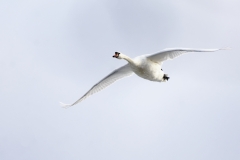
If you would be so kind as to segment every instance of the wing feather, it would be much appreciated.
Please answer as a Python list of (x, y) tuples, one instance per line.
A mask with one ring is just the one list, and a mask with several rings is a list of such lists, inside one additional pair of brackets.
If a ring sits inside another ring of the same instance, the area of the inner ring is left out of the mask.
[(75, 105), (85, 99), (89, 96), (105, 88), (116, 81), (127, 76), (129, 76), (133, 73), (129, 65), (127, 64), (115, 70), (108, 75), (96, 84), (86, 93), (79, 99), (75, 102), (72, 104), (65, 104), (60, 102), (61, 105), (65, 108), (71, 107), (71, 106)]
[(166, 49), (160, 52), (147, 56), (147, 58), (148, 58), (153, 61), (159, 63), (163, 62), (164, 61), (173, 59), (179, 56), (189, 52), (212, 52), (220, 50), (224, 50), (222, 49), (198, 49), (182, 48), (176, 49), (178, 48), (174, 49)]

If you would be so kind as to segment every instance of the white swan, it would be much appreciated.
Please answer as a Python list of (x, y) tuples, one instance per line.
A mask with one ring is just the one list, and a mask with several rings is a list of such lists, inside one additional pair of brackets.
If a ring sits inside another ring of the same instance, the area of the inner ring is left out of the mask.
[(133, 59), (121, 53), (117, 52), (115, 52), (114, 58), (127, 60), (126, 61), (129, 63), (115, 70), (96, 84), (86, 93), (79, 99), (75, 102), (72, 104), (65, 104), (60, 102), (61, 105), (65, 108), (75, 105), (83, 100), (89, 96), (103, 89), (111, 84), (116, 81), (124, 77), (129, 76), (133, 73), (137, 74), (138, 76), (148, 80), (153, 81), (164, 82), (168, 80), (169, 78), (163, 71), (161, 68), (163, 61), (170, 60), (168, 59), (173, 59), (185, 53), (192, 52), (212, 52), (220, 50), (225, 50), (223, 49), (194, 49), (184, 48), (181, 48), (177, 49), (166, 49), (160, 52), (150, 55), (145, 55), (139, 56)]

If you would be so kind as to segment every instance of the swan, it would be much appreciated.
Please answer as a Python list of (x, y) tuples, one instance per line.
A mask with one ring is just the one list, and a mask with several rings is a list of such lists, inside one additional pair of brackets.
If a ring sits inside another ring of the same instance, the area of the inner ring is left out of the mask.
[(173, 48), (171, 49), (165, 49), (162, 51), (154, 54), (146, 55), (142, 55), (132, 59), (123, 53), (117, 52), (113, 55), (113, 58), (126, 60), (128, 63), (125, 65), (115, 70), (108, 75), (96, 84), (86, 93), (79, 99), (75, 102), (71, 104), (65, 104), (61, 102), (60, 103), (61, 107), (67, 108), (77, 104), (91, 95), (105, 88), (116, 81), (120, 79), (131, 75), (134, 73), (140, 77), (151, 81), (164, 82), (168, 81), (170, 77), (166, 74), (163, 71), (161, 67), (164, 61), (173, 59), (177, 57), (186, 53), (193, 52), (214, 52), (220, 50), (224, 50), (228, 48), (222, 49), (201, 49), (179, 48)]

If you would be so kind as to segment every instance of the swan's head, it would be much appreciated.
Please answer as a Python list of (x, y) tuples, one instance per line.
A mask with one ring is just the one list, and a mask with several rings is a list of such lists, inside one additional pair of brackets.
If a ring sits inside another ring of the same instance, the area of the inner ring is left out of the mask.
[(119, 52), (115, 52), (115, 55), (113, 55), (113, 58), (122, 59), (122, 57), (121, 57)]

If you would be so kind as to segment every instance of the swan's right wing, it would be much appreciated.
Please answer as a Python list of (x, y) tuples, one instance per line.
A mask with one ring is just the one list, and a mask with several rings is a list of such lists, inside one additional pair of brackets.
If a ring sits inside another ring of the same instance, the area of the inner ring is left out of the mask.
[(105, 88), (116, 81), (124, 77), (129, 76), (133, 73), (133, 72), (128, 64), (127, 64), (115, 70), (96, 84), (86, 93), (79, 99), (75, 102), (72, 104), (64, 104), (60, 102), (61, 105), (65, 108), (71, 107), (71, 106), (75, 105), (83, 100), (89, 96)]
[[(212, 52), (220, 50), (226, 50), (224, 49), (199, 49), (183, 48), (176, 48), (174, 49), (166, 49), (160, 52), (150, 55), (147, 56), (149, 59), (155, 62), (160, 63), (167, 60), (176, 58), (177, 57), (186, 53), (193, 52)], [(226, 49), (228, 49), (227, 47)]]

